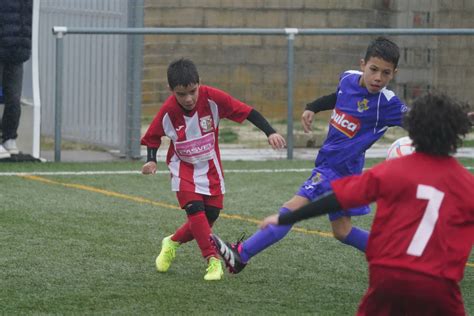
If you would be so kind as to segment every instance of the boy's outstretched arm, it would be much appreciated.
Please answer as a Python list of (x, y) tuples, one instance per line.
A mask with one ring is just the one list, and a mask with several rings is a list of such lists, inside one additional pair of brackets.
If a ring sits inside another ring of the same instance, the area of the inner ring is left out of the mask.
[(340, 211), (342, 208), (336, 197), (336, 195), (331, 191), (308, 204), (294, 211), (281, 214), (276, 214), (266, 217), (260, 224), (260, 228), (264, 228), (269, 225), (290, 225), (302, 220), (327, 214), (333, 212)]
[(307, 104), (305, 110), (302, 115), (301, 120), (303, 128), (306, 133), (310, 133), (315, 113), (326, 110), (334, 109), (336, 103), (337, 97), (337, 93), (332, 93), (334, 94), (327, 95), (319, 98), (310, 103)]
[(269, 143), (273, 149), (280, 149), (285, 147), (286, 143), (285, 139), (281, 135), (277, 133), (265, 118), (256, 110), (252, 109), (247, 118), (250, 122), (265, 133), (268, 138)]

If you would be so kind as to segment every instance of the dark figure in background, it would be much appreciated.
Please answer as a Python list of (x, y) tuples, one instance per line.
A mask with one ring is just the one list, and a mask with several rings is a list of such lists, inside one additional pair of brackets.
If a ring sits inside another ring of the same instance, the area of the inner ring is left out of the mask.
[(0, 83), (3, 88), (4, 109), (1, 124), (2, 137), (0, 145), (0, 159), (8, 158), (13, 154), (19, 153), (16, 143), (17, 131), (19, 125), (21, 113), (21, 108), (20, 103), (22, 91), (23, 69), (23, 63), (29, 59), (31, 55), (32, 13), (33, 0), (2, 0), (0, 6)]

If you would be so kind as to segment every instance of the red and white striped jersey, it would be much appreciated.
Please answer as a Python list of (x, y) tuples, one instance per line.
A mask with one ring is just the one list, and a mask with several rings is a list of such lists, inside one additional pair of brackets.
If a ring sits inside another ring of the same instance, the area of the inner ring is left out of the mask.
[(221, 119), (226, 118), (239, 123), (243, 122), (248, 116), (252, 109), (250, 106), (234, 98), (225, 92), (209, 86), (200, 85), (198, 98), (194, 109), (189, 112), (184, 110), (178, 103), (174, 95), (170, 96), (164, 103), (141, 140), (141, 144), (151, 148), (158, 148), (161, 144), (161, 137), (166, 136), (171, 140), (166, 159), (171, 175), (171, 181), (172, 191), (187, 191), (207, 195), (217, 195), (225, 193), (224, 175), (220, 158), (218, 139), (219, 123)]

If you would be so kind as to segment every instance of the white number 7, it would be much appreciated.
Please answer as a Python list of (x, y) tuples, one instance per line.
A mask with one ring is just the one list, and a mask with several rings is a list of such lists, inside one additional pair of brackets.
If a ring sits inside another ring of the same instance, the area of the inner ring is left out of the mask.
[(407, 252), (410, 255), (417, 256), (421, 256), (432, 234), (439, 215), (439, 210), (445, 194), (442, 192), (431, 186), (419, 184), (417, 188), (417, 198), (428, 200), (428, 202), (423, 217), (409, 246)]

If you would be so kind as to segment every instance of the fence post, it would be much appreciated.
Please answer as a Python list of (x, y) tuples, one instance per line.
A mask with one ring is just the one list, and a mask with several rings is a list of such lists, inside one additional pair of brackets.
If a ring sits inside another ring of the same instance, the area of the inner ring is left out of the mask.
[[(128, 49), (129, 55), (128, 59), (127, 92), (126, 119), (126, 135), (125, 154), (127, 159), (137, 159), (141, 158), (140, 146), (141, 130), (141, 92), (142, 87), (141, 83), (142, 77), (143, 55), (143, 34), (137, 34), (135, 35), (129, 35), (128, 42)], [(129, 27), (138, 28), (143, 27), (144, 21), (144, 4), (143, 0), (129, 0), (128, 5), (128, 21)]]
[(295, 36), (298, 32), (298, 29), (294, 28), (286, 28), (285, 31), (288, 35), (288, 42), (287, 65), (287, 159), (292, 161), (293, 157), (293, 91), (294, 69), (294, 42)]
[(63, 65), (64, 43), (63, 38), (67, 29), (66, 27), (61, 28), (56, 26), (56, 47), (55, 80), (55, 126), (54, 149), (54, 162), (61, 162), (61, 138), (62, 117), (63, 95)]

